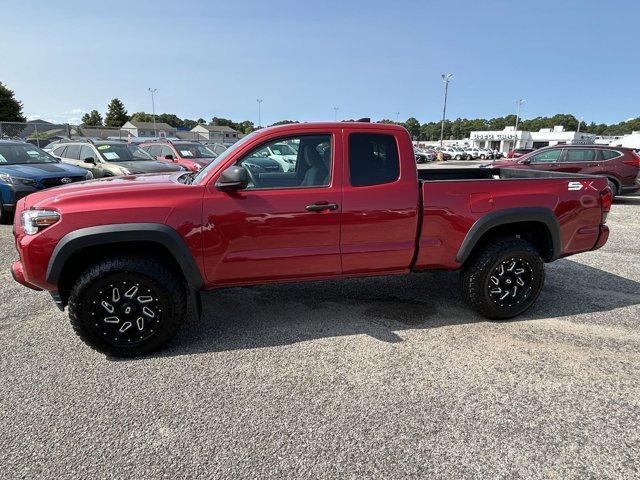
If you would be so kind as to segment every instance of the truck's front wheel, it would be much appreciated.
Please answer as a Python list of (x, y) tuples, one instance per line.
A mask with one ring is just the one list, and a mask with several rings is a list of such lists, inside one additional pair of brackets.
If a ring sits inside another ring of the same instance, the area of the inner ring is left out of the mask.
[(538, 251), (531, 243), (519, 238), (506, 238), (497, 240), (481, 249), (466, 263), (461, 272), (461, 288), (463, 297), (477, 312), (489, 319), (507, 319), (517, 316), (533, 305), (543, 287), (545, 275), (543, 261)]
[(122, 256), (105, 259), (93, 265), (81, 275), (72, 288), (68, 304), (70, 321), (74, 329), (84, 342), (96, 350), (109, 355), (127, 357), (145, 354), (158, 349), (174, 335), (185, 318), (187, 311), (187, 298), (184, 286), (172, 271), (160, 262), (151, 258)]

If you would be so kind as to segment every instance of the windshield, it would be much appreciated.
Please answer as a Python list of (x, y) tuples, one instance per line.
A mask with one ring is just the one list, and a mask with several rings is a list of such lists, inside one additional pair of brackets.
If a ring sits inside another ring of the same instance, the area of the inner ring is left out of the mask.
[(232, 145), (224, 151), (217, 156), (211, 163), (204, 168), (202, 168), (194, 179), (192, 183), (197, 183), (202, 180), (207, 173), (216, 168), (221, 163), (225, 161), (226, 157), (230, 155), (234, 152), (240, 148), (249, 141), (256, 135), (257, 131), (245, 136), (240, 140)]
[(0, 165), (5, 164), (31, 164), (54, 163), (58, 163), (58, 160), (44, 151), (30, 144), (19, 144), (15, 145), (0, 145)]
[(179, 152), (182, 157), (187, 158), (216, 158), (217, 154), (205, 146), (198, 143), (182, 143), (178, 144), (174, 144), (174, 146)]
[(96, 145), (96, 147), (102, 157), (108, 162), (144, 161), (154, 160), (154, 158), (137, 146), (121, 143), (105, 144)]
[(296, 153), (289, 145), (285, 144), (276, 144), (271, 146), (271, 149), (275, 155), (296, 155)]

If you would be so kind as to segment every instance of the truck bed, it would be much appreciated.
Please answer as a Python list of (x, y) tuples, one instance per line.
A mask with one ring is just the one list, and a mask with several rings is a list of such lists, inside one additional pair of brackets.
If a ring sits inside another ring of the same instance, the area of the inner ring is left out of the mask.
[(422, 199), (422, 219), (418, 243), (418, 251), (413, 268), (419, 270), (434, 268), (453, 269), (459, 268), (463, 260), (460, 255), (469, 232), (476, 230), (485, 222), (497, 222), (501, 216), (507, 216), (511, 223), (524, 223), (535, 232), (545, 228), (538, 220), (544, 215), (556, 229), (560, 250), (548, 256), (548, 260), (593, 249), (598, 240), (602, 214), (600, 202), (600, 192), (607, 188), (606, 178), (580, 174), (519, 169), (489, 168), (436, 168), (418, 170), (419, 187)]

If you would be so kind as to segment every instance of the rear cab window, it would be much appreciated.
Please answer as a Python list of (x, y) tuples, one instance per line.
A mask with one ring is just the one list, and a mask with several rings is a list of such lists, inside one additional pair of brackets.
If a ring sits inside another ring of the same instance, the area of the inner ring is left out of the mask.
[(349, 148), (349, 172), (350, 184), (355, 187), (379, 185), (395, 182), (399, 178), (400, 168), (398, 146), (395, 136), (390, 134), (364, 133), (351, 133), (348, 138)]

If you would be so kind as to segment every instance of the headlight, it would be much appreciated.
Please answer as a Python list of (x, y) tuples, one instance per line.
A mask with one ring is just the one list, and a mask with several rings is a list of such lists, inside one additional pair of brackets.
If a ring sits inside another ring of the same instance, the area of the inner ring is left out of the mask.
[(27, 210), (21, 213), (21, 226), (27, 235), (34, 235), (39, 231), (59, 221), (60, 215), (58, 212), (46, 210)]
[(84, 180), (89, 180), (94, 179), (94, 177), (91, 171), (88, 171), (84, 178), (86, 179)]
[(0, 173), (0, 181), (10, 184), (17, 185), (17, 184), (30, 185), (35, 185), (35, 180), (28, 178), (18, 177), (12, 176), (8, 174)]

